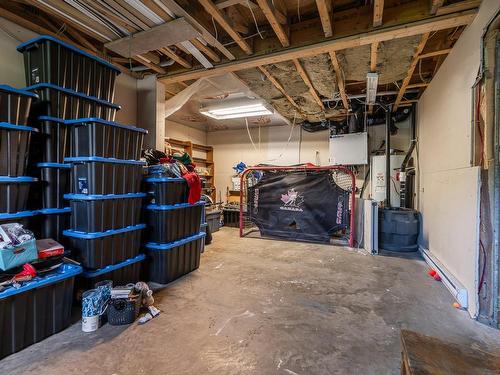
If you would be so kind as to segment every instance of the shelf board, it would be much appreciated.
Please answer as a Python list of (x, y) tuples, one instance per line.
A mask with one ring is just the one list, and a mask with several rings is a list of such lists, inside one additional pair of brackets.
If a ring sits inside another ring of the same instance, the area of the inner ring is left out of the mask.
[(197, 163), (210, 164), (208, 165), (214, 164), (214, 162), (206, 159), (195, 157), (193, 157), (192, 160)]
[(212, 146), (208, 146), (192, 143), (193, 150), (194, 149), (206, 151), (208, 152), (213, 150)]

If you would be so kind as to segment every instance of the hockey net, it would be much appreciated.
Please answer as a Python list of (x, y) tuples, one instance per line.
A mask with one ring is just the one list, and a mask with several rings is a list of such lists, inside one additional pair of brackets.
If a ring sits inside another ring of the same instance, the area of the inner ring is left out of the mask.
[[(259, 237), (273, 237), (276, 232), (283, 239), (318, 242), (327, 242), (354, 247), (355, 177), (353, 173), (349, 168), (341, 166), (316, 166), (307, 164), (298, 166), (257, 166), (246, 169), (240, 176), (240, 211), (239, 215), (240, 223), (240, 237), (246, 236)], [(315, 234), (319, 227), (324, 229), (319, 233)], [(280, 227), (278, 231), (273, 229)]]

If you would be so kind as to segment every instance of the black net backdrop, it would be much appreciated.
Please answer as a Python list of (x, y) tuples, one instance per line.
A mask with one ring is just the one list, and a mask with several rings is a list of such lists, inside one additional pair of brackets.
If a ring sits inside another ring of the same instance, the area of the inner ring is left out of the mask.
[(328, 243), (333, 235), (340, 231), (346, 230), (349, 226), (349, 199), (351, 185), (347, 183), (343, 184), (332, 171), (316, 171), (298, 170), (296, 171), (264, 171), (258, 183), (248, 188), (247, 203), (247, 215), (251, 222), (257, 226), (262, 236), (296, 240)]

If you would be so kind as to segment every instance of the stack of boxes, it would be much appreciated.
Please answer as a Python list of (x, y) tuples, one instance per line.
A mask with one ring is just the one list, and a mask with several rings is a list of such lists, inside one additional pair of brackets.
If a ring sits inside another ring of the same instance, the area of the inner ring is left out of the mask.
[(144, 255), (140, 254), (141, 232), (146, 226), (140, 223), (141, 207), (145, 194), (140, 192), (143, 162), (139, 161), (145, 130), (115, 123), (115, 114), (121, 107), (113, 103), (116, 77), (120, 73), (117, 68), (105, 61), (88, 54), (50, 36), (42, 36), (17, 47), (24, 55), (28, 90), (37, 94), (39, 98), (31, 110), (31, 117), (35, 122), (40, 135), (32, 152), (39, 151), (38, 155), (33, 155), (42, 185), (40, 201), (43, 207), (40, 219), (42, 236), (56, 239), (65, 244), (71, 251), (71, 256), (84, 267), (83, 279), (78, 283), (83, 289), (93, 288), (96, 274), (104, 275), (118, 284), (139, 281), (139, 273), (118, 272), (121, 277), (113, 278), (112, 270), (121, 269), (144, 259)]
[(13, 221), (26, 224), (31, 217), (37, 214), (37, 211), (28, 211), (28, 199), (31, 186), (36, 182), (35, 178), (26, 176), (29, 150), (32, 135), (38, 131), (34, 128), (28, 125), (28, 117), (32, 101), (37, 98), (36, 94), (23, 90), (18, 90), (6, 85), (0, 85), (0, 198), (0, 224)]
[(185, 179), (166, 177), (159, 175), (150, 175), (145, 180), (151, 201), (145, 208), (148, 242), (144, 245), (148, 260), (148, 280), (160, 284), (166, 284), (186, 274), (199, 268), (201, 252), (203, 251), (205, 233), (201, 232), (201, 225), (203, 218), (205, 202), (200, 202), (193, 204), (187, 203), (188, 197), (188, 187)]

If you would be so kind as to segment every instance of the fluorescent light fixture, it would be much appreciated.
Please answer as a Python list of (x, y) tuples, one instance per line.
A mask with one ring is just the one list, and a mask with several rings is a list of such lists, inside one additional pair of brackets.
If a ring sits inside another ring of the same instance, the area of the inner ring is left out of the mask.
[(202, 106), (200, 108), (200, 113), (212, 118), (220, 120), (223, 119), (228, 119), (241, 118), (265, 115), (270, 115), (274, 113), (273, 108), (263, 101), (259, 100), (253, 100), (245, 99), (243, 100), (235, 100), (227, 101), (212, 105)]
[(371, 105), (375, 104), (377, 93), (378, 79), (378, 75), (379, 74), (371, 72), (367, 73), (367, 80), (366, 99), (366, 103), (370, 105)]

